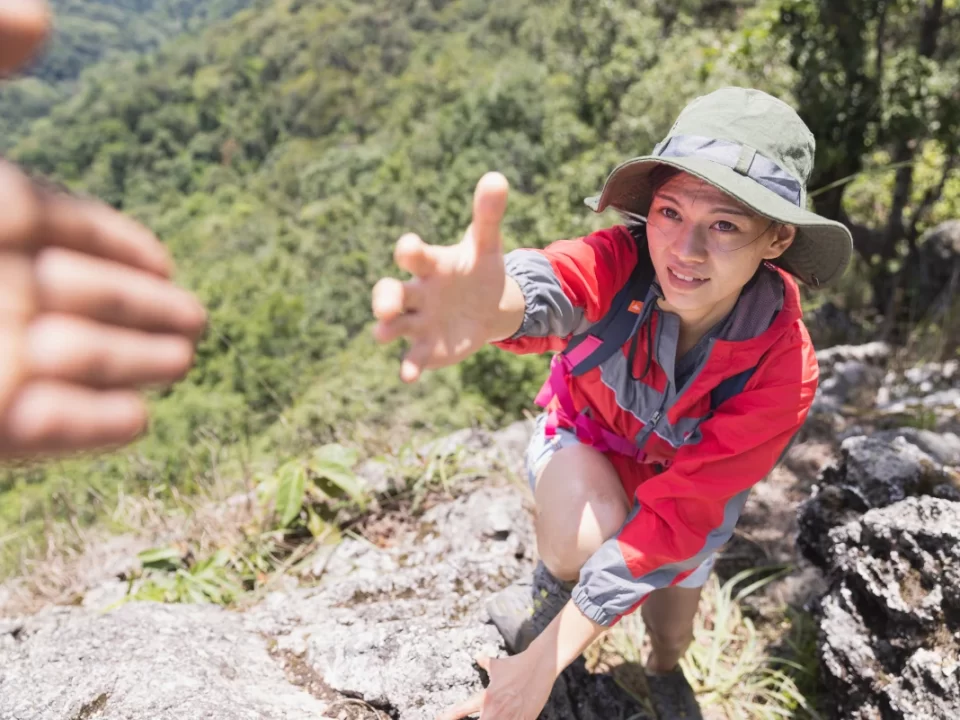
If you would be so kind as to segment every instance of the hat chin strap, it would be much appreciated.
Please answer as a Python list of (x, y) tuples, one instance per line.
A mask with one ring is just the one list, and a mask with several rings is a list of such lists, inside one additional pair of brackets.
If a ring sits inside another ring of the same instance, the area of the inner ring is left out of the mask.
[(749, 146), (723, 140), (694, 135), (675, 135), (658, 144), (653, 151), (653, 155), (666, 158), (700, 157), (730, 168), (747, 177), (796, 206), (803, 207), (803, 186), (801, 182), (778, 164)]

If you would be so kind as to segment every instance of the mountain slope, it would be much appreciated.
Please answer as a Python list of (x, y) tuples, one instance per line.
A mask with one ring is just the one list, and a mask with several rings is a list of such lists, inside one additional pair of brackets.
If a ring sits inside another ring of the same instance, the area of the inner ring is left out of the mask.
[(54, 16), (53, 32), (42, 55), (28, 71), (26, 78), (4, 86), (0, 91), (0, 150), (9, 148), (30, 122), (45, 115), (58, 102), (69, 96), (76, 80), (85, 70), (108, 58), (114, 59), (120, 55), (145, 53), (154, 50), (167, 40), (183, 33), (194, 31), (231, 15), (250, 4), (250, 0), (50, 0)]
[[(674, 19), (669, 41), (654, 1), (604, 3), (452, 0), (278, 0), (238, 15), (199, 37), (175, 40), (150, 57), (118, 63), (82, 79), (77, 94), (34, 125), (12, 154), (30, 168), (102, 197), (147, 222), (168, 243), (178, 260), (181, 281), (198, 291), (210, 309), (211, 329), (200, 346), (197, 367), (184, 383), (157, 399), (151, 434), (135, 447), (91, 462), (0, 478), (0, 488), (18, 501), (0, 503), (2, 517), (40, 522), (54, 487), (59, 488), (57, 514), (96, 514), (87, 487), (108, 498), (120, 483), (132, 491), (194, 488), (213, 477), (240, 477), (334, 439), (358, 445), (367, 453), (383, 452), (419, 429), (435, 433), (473, 422), (501, 421), (529, 408), (546, 366), (545, 357), (516, 358), (488, 349), (456, 369), (434, 374), (412, 389), (396, 380), (399, 348), (376, 348), (368, 335), (370, 287), (385, 273), (392, 273), (392, 244), (400, 234), (414, 229), (429, 242), (456, 242), (469, 221), (471, 192), (483, 171), (503, 171), (513, 185), (505, 227), (508, 245), (535, 246), (588, 232), (616, 218), (594, 216), (582, 204), (621, 159), (649, 150), (688, 99), (715, 85), (753, 80), (717, 57), (716, 45), (734, 36), (727, 17)], [(665, 77), (674, 91), (664, 96)]]

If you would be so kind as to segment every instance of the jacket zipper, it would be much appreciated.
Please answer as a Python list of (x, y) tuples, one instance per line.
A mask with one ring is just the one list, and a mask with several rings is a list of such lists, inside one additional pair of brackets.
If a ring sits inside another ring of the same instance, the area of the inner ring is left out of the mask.
[[(639, 437), (635, 442), (636, 446), (641, 449), (643, 448), (662, 417), (664, 408), (667, 400), (669, 390), (669, 386), (662, 396), (659, 407), (646, 423)], [(648, 353), (651, 353), (659, 366), (659, 361), (657, 357), (656, 349), (660, 344), (660, 338), (663, 326), (663, 322), (658, 319), (657, 331), (655, 339), (655, 344), (653, 348), (648, 348)], [(651, 315), (651, 321), (653, 315), (660, 312), (655, 307)]]

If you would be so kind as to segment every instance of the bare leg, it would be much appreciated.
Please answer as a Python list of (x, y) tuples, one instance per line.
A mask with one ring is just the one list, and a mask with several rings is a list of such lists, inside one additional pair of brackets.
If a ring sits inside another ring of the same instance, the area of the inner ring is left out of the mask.
[(622, 525), (628, 513), (628, 503), (614, 467), (602, 454), (587, 446), (569, 446), (556, 451), (538, 475), (535, 492), (537, 541), (540, 560), (531, 580), (521, 579), (495, 595), (487, 605), (488, 616), (500, 632), (511, 652), (521, 652), (539, 634), (570, 600), (572, 589), (582, 566), (609, 537), (613, 536)]
[(558, 579), (569, 581), (577, 579), (582, 566), (599, 548), (605, 540), (613, 536), (621, 527), (629, 512), (630, 506), (615, 468), (604, 455), (587, 446), (571, 446), (559, 450), (544, 467), (537, 478), (535, 494), (536, 506), (536, 530), (539, 555), (546, 566)]
[(693, 638), (693, 621), (698, 609), (702, 588), (687, 588), (674, 586), (654, 591), (641, 607), (642, 616), (653, 647), (646, 663), (646, 670), (655, 673), (667, 673), (674, 669), (689, 646)]

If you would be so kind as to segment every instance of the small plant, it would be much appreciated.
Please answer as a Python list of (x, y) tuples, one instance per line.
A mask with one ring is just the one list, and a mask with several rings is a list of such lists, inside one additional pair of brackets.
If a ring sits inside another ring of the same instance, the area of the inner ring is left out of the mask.
[(259, 487), (261, 498), (268, 499), (272, 497), (275, 516), (281, 528), (288, 528), (299, 518), (315, 537), (322, 532), (321, 518), (313, 507), (330, 502), (334, 511), (350, 504), (362, 511), (366, 508), (369, 498), (352, 468), (358, 462), (358, 455), (355, 450), (336, 444), (320, 446), (310, 458), (291, 460), (282, 465), (275, 474), (264, 480)]
[(921, 430), (936, 430), (938, 423), (938, 417), (935, 409), (920, 406), (914, 408), (912, 413), (907, 414), (904, 420), (904, 425)]
[(721, 587), (715, 577), (710, 578), (712, 586), (706, 594), (707, 602), (695, 625), (695, 640), (681, 665), (704, 706), (722, 708), (727, 717), (762, 720), (795, 716), (798, 711), (816, 717), (789, 671), (808, 672), (808, 667), (797, 661), (768, 656), (764, 642), (750, 618), (743, 616), (739, 601), (783, 574), (786, 570), (766, 575), (733, 594), (735, 587), (766, 569), (749, 569), (737, 574)]
[(410, 442), (404, 443), (392, 457), (385, 459), (388, 473), (401, 493), (410, 495), (411, 501), (411, 511), (415, 513), (419, 512), (430, 493), (440, 491), (449, 498), (457, 482), (476, 476), (477, 470), (467, 464), (469, 450), (462, 445), (444, 441), (431, 444), (426, 450)]
[[(787, 641), (790, 659), (769, 656), (765, 640), (749, 618), (742, 614), (740, 601), (785, 572), (786, 568), (770, 575), (768, 567), (742, 571), (721, 586), (715, 575), (711, 576), (703, 592), (700, 611), (695, 621), (693, 643), (680, 663), (684, 673), (697, 695), (702, 710), (715, 709), (724, 717), (747, 720), (771, 720), (783, 718), (820, 718), (801, 688), (813, 691), (816, 670), (815, 643), (811, 641), (809, 624), (798, 618)], [(640, 666), (645, 631), (641, 614), (636, 612), (623, 619), (604, 639), (600, 654), (617, 658), (626, 664)], [(765, 576), (748, 584), (738, 591), (736, 587), (763, 571)]]
[(291, 460), (281, 465), (277, 472), (263, 479), (258, 486), (258, 496), (262, 505), (260, 527), (247, 529), (242, 541), (229, 548), (221, 547), (203, 558), (169, 547), (152, 548), (139, 554), (143, 572), (131, 578), (128, 594), (124, 600), (150, 600), (169, 603), (186, 602), (209, 602), (225, 605), (234, 603), (269, 586), (278, 577), (289, 571), (321, 544), (337, 543), (340, 539), (340, 521), (355, 517), (366, 509), (370, 498), (352, 469), (358, 458), (358, 452), (335, 443), (318, 448), (309, 458)]
[(224, 605), (231, 603), (243, 593), (244, 589), (227, 552), (220, 550), (206, 558), (189, 564), (176, 548), (155, 548), (142, 552), (138, 556), (144, 568), (141, 582), (135, 592), (129, 593), (125, 600), (137, 600), (170, 603), (213, 603)]

